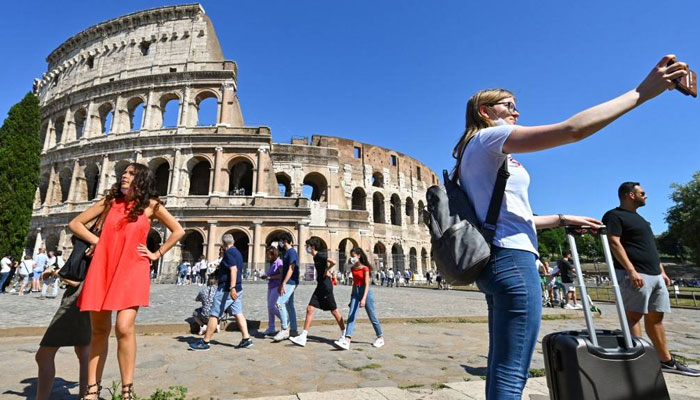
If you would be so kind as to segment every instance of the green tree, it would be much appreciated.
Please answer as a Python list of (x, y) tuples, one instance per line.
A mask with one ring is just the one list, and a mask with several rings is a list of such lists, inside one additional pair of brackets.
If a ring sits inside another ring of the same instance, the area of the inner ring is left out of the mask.
[(11, 108), (0, 130), (0, 254), (4, 255), (9, 254), (16, 258), (21, 256), (25, 247), (36, 189), (39, 182), (40, 154), (42, 146), (39, 135), (40, 123), (40, 110), (38, 98), (29, 92), (22, 100)]
[(676, 184), (670, 185), (674, 190), (670, 197), (674, 201), (674, 205), (667, 210), (666, 221), (669, 226), (669, 233), (677, 238), (681, 246), (684, 246), (690, 249), (694, 261), (696, 265), (700, 265), (700, 170), (693, 175), (693, 179), (686, 184)]
[(657, 248), (660, 254), (665, 255), (669, 255), (681, 260), (681, 262), (684, 262), (683, 253), (683, 248), (680, 244), (679, 238), (677, 237), (669, 231), (667, 231), (657, 236), (656, 237), (656, 242)]
[(563, 227), (545, 229), (538, 231), (538, 241), (540, 253), (545, 253), (541, 255), (551, 256), (553, 254), (560, 255), (564, 249), (568, 248), (568, 244), (566, 242), (566, 234)]

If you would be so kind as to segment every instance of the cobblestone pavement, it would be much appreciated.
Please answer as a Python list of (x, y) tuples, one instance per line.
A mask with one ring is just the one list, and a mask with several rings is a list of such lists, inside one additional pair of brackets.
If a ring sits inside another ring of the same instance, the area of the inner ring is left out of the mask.
[[(196, 353), (185, 350), (188, 342), (197, 338), (187, 333), (182, 321), (190, 315), (198, 288), (167, 285), (152, 285), (151, 306), (140, 311), (138, 323), (144, 327), (175, 323), (173, 331), (138, 335), (137, 391), (143, 395), (173, 385), (187, 386), (191, 397), (222, 399), (277, 396), (281, 399), (415, 399), (419, 398), (474, 399), (483, 398), (483, 375), (486, 364), (487, 332), (485, 323), (462, 322), (413, 322), (391, 317), (460, 317), (486, 315), (484, 297), (477, 293), (406, 288), (373, 288), (387, 343), (384, 348), (372, 348), (373, 332), (367, 321), (359, 322), (351, 351), (338, 351), (331, 344), (338, 334), (336, 326), (328, 324), (313, 325), (307, 347), (300, 348), (287, 341), (274, 345), (269, 339), (257, 338), (253, 348), (240, 350), (231, 347), (241, 339), (238, 332), (222, 332), (214, 337), (214, 345), (209, 352)], [(58, 304), (58, 299), (40, 301), (32, 296), (25, 297), (2, 295), (0, 299), (0, 372), (0, 399), (29, 398), (35, 391), (36, 369), (33, 358), (40, 336), (3, 336), (3, 328), (47, 325)], [(700, 360), (700, 311), (676, 309), (666, 320), (668, 340), (673, 351), (693, 360)], [(61, 349), (57, 357), (58, 376), (54, 398), (63, 398), (76, 391), (77, 365), (71, 349)], [(266, 320), (264, 297), (265, 285), (249, 284), (244, 287), (245, 299), (244, 310), (249, 320)], [(700, 399), (700, 379), (665, 375), (674, 400)], [(547, 313), (566, 314), (575, 318), (543, 321), (540, 338), (549, 332), (581, 328), (584, 324), (579, 312), (556, 309)], [(119, 380), (115, 342), (113, 338), (104, 378), (105, 383)], [(599, 328), (617, 327), (615, 310), (610, 304), (602, 304), (603, 316), (594, 320)], [(546, 399), (546, 383), (541, 379), (530, 379), (527, 399), (538, 400)], [(314, 286), (301, 285), (296, 302), (299, 319)], [(349, 287), (336, 287), (336, 298), (346, 316)], [(542, 350), (539, 345), (531, 368), (543, 368)], [(330, 313), (317, 312), (317, 319), (330, 319)]]

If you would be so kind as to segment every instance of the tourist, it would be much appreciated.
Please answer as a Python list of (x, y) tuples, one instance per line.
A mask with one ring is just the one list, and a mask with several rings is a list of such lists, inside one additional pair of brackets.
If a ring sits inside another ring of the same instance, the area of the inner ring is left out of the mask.
[(381, 326), (376, 313), (373, 294), (370, 288), (370, 282), (371, 266), (364, 252), (361, 248), (354, 248), (351, 252), (353, 283), (351, 294), (347, 324), (343, 337), (333, 343), (343, 350), (349, 350), (358, 311), (359, 308), (365, 308), (368, 316), (373, 326), (376, 336), (376, 338), (372, 345), (378, 348), (385, 345)]
[(198, 260), (191, 268), (191, 284), (198, 285), (199, 283), (199, 275), (200, 261)]
[(296, 335), (297, 329), (297, 321), (296, 312), (294, 306), (294, 293), (299, 283), (299, 277), (298, 256), (297, 252), (292, 246), (292, 239), (291, 234), (285, 232), (279, 235), (279, 239), (285, 250), (282, 259), (283, 263), (282, 274), (282, 281), (279, 288), (279, 296), (276, 305), (280, 312), (281, 326), (281, 330), (274, 336), (273, 341), (278, 342), (290, 338), (290, 327), (293, 334)]
[(280, 311), (276, 304), (279, 297), (279, 287), (281, 283), (283, 262), (279, 255), (279, 251), (277, 247), (271, 246), (267, 249), (267, 259), (270, 263), (266, 274), (262, 276), (262, 279), (268, 280), (267, 301), (268, 325), (267, 329), (263, 333), (263, 335), (270, 336), (276, 334), (275, 323), (275, 316), (281, 320)]
[[(193, 317), (198, 326), (200, 335), (204, 334), (206, 331), (214, 300), (218, 285), (218, 278), (213, 275), (208, 278), (207, 285), (205, 288), (201, 289), (194, 301), (200, 301), (202, 306), (194, 310)], [(217, 332), (219, 328), (217, 323)]]
[(243, 294), (242, 283), (242, 273), (243, 259), (241, 253), (234, 245), (234, 236), (228, 233), (223, 235), (222, 240), (224, 255), (218, 270), (218, 284), (210, 314), (204, 338), (189, 345), (189, 350), (202, 351), (208, 351), (210, 347), (210, 341), (213, 336), (220, 321), (229, 309), (234, 316), (238, 327), (242, 335), (242, 339), (235, 347), (240, 349), (253, 347), (253, 342), (247, 328), (247, 322), (242, 311), (242, 298)]
[(385, 285), (386, 281), (386, 273), (384, 269), (383, 268), (380, 272), (380, 285), (383, 286)]
[(387, 287), (392, 287), (394, 283), (394, 271), (391, 269), (390, 268), (387, 272)]
[(405, 269), (403, 273), (404, 279), (404, 284), (407, 288), (410, 284), (411, 276), (412, 276), (411, 271), (407, 269)]
[(14, 276), (19, 272), (17, 272), (19, 268), (19, 262), (16, 260), (11, 260), (10, 269), (10, 270), (5, 280), (4, 284), (0, 287), (0, 291), (4, 293), (7, 293), (7, 288), (11, 283), (14, 278)]
[(529, 176), (521, 163), (515, 160), (510, 154), (539, 151), (582, 140), (600, 130), (622, 115), (674, 86), (673, 79), (686, 76), (687, 65), (680, 63), (668, 64), (676, 58), (670, 55), (664, 57), (638, 87), (614, 99), (581, 112), (562, 122), (543, 126), (515, 126), (519, 117), (514, 94), (502, 89), (482, 90), (472, 96), (467, 105), (466, 116), (466, 128), (453, 151), (453, 155), (457, 160), (454, 175), (474, 206), (479, 223), (484, 223), (499, 168), (506, 161), (510, 173), (494, 235), (491, 259), (477, 280), (477, 287), (486, 294), (489, 319), (489, 348), (486, 389), (486, 398), (519, 398), (529, 374), (530, 363), (536, 344), (542, 313), (540, 284), (535, 262), (538, 253), (536, 230), (563, 225), (587, 225), (598, 227), (602, 224), (593, 218), (559, 215), (533, 215), (528, 198)]
[[(88, 253), (93, 256), (78, 301), (79, 310), (90, 312), (92, 335), (86, 398), (95, 399), (99, 397), (101, 379), (106, 359), (113, 311), (117, 311), (115, 329), (123, 399), (133, 399), (133, 384), (136, 355), (135, 320), (139, 307), (149, 305), (150, 278), (149, 274), (151, 262), (160, 258), (185, 235), (181, 226), (158, 199), (153, 172), (146, 166), (138, 163), (130, 163), (103, 199), (84, 211), (70, 222), (69, 227), (73, 234), (91, 244)], [(172, 232), (167, 241), (153, 253), (145, 246), (152, 219), (156, 219)], [(99, 237), (86, 228), (87, 224), (102, 214), (107, 213)]]
[(176, 284), (179, 285), (184, 285), (186, 281), (187, 277), (188, 262), (187, 262), (183, 260), (181, 264), (179, 265), (177, 270), (178, 274)]
[[(574, 267), (571, 262), (572, 258), (572, 254), (570, 250), (564, 250), (562, 258), (552, 272), (552, 276), (560, 276), (562, 284), (564, 288), (564, 297), (562, 301), (563, 308), (568, 309), (582, 309), (581, 305), (577, 304), (575, 284), (574, 285), (575, 271)], [(571, 299), (572, 304), (568, 304)]]
[(317, 285), (312, 295), (307, 307), (304, 328), (300, 335), (289, 338), (291, 342), (303, 347), (306, 345), (308, 332), (311, 326), (314, 315), (315, 309), (320, 309), (324, 311), (330, 311), (337, 323), (340, 329), (340, 338), (337, 340), (342, 340), (345, 328), (342, 317), (337, 307), (333, 293), (333, 287), (331, 279), (332, 269), (335, 265), (334, 261), (328, 258), (326, 254), (320, 252), (321, 246), (320, 240), (316, 238), (312, 238), (306, 241), (306, 251), (313, 256)]
[(397, 288), (401, 286), (401, 281), (402, 273), (398, 270), (394, 272), (394, 284)]
[(41, 276), (44, 270), (47, 266), (49, 259), (46, 253), (45, 248), (40, 248), (38, 254), (34, 258), (34, 265), (32, 273), (32, 283), (31, 292), (41, 292)]
[(4, 293), (5, 282), (7, 281), (9, 276), (10, 276), (12, 261), (9, 254), (6, 254), (0, 261), (0, 293)]
[(198, 282), (200, 286), (204, 285), (207, 280), (207, 274), (208, 264), (205, 255), (201, 256), (199, 262), (198, 261), (199, 266), (198, 267), (199, 271)]
[(30, 283), (29, 281), (33, 273), (34, 266), (34, 262), (32, 256), (26, 255), (21, 263), (20, 263), (18, 275), (18, 279), (16, 283), (10, 293), (15, 293), (18, 285), (19, 287), (18, 295), (25, 295), (25, 288), (27, 288)]
[(690, 368), (683, 362), (672, 356), (668, 348), (663, 320), (665, 313), (672, 312), (667, 286), (671, 283), (660, 260), (650, 223), (637, 213), (638, 209), (646, 204), (647, 194), (638, 182), (625, 182), (618, 188), (619, 206), (609, 211), (604, 215), (603, 220), (607, 227), (609, 241), (627, 319), (632, 335), (636, 337), (642, 337), (641, 320), (644, 320), (645, 329), (655, 348), (661, 363), (661, 371), (696, 377), (700, 376), (700, 371)]

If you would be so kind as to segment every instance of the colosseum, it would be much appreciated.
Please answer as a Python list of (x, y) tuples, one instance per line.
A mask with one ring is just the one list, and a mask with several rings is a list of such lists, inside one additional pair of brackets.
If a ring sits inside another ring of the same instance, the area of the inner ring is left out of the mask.
[[(280, 232), (291, 232), (296, 244), (317, 236), (342, 269), (351, 246), (358, 246), (373, 254), (376, 266), (413, 270), (420, 279), (431, 265), (428, 230), (420, 217), (427, 187), (437, 182), (435, 173), (416, 159), (386, 148), (332, 136), (293, 137), (290, 143), (274, 143), (268, 126), (245, 127), (237, 91), (237, 64), (224, 58), (213, 24), (198, 3), (139, 11), (95, 25), (66, 40), (47, 57), (48, 71), (33, 84), (41, 105), (43, 150), (41, 160), (41, 178), (35, 201), (27, 250), (36, 251), (40, 246), (70, 252), (72, 245), (68, 222), (98, 199), (116, 181), (128, 163), (136, 161), (150, 166), (156, 178), (159, 195), (186, 230), (185, 238), (155, 266), (163, 278), (171, 278), (181, 260), (216, 259), (221, 235), (232, 232), (249, 268), (265, 268), (264, 248), (274, 242)], [(147, 242), (152, 251), (166, 239), (168, 232), (155, 221)], [(302, 266), (311, 262), (309, 255), (300, 250)]]

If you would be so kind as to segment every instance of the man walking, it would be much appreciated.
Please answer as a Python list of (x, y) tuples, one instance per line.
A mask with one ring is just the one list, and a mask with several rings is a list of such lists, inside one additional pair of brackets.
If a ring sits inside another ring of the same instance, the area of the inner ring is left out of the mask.
[(226, 310), (231, 309), (231, 312), (235, 317), (238, 327), (242, 334), (242, 338), (236, 348), (248, 348), (253, 346), (253, 342), (248, 332), (246, 320), (242, 312), (242, 279), (241, 275), (243, 264), (242, 256), (239, 250), (234, 247), (234, 237), (230, 234), (224, 234), (222, 238), (224, 253), (219, 269), (218, 284), (217, 290), (214, 298), (206, 330), (205, 337), (196, 342), (189, 345), (190, 350), (201, 350), (206, 351), (210, 349), (210, 341), (212, 337), (217, 329), (219, 321), (225, 314)]
[(279, 288), (279, 297), (276, 304), (280, 312), (281, 326), (281, 330), (274, 336), (273, 341), (278, 342), (290, 338), (290, 326), (292, 331), (297, 332), (297, 319), (294, 307), (294, 293), (299, 282), (299, 277), (298, 256), (297, 252), (292, 246), (292, 239), (291, 234), (285, 232), (279, 235), (279, 241), (283, 244), (285, 251), (283, 256), (282, 281)]
[(637, 213), (637, 209), (645, 205), (647, 196), (639, 182), (624, 182), (618, 189), (620, 206), (607, 212), (602, 219), (607, 228), (611, 250), (614, 256), (614, 263), (628, 322), (632, 335), (641, 337), (641, 320), (644, 319), (645, 329), (657, 352), (661, 363), (662, 371), (690, 376), (700, 376), (700, 371), (689, 368), (683, 363), (673, 358), (668, 350), (663, 322), (664, 314), (671, 311), (669, 293), (666, 286), (670, 284), (670, 280), (666, 274), (657, 251), (654, 236), (649, 223)]
[[(559, 262), (552, 272), (552, 276), (560, 275), (564, 290), (563, 308), (568, 309), (582, 309), (581, 305), (577, 304), (576, 297), (576, 291), (574, 283), (574, 267), (571, 262), (572, 254), (570, 250), (565, 250), (563, 253), (563, 257)], [(573, 304), (568, 304), (570, 299)]]

